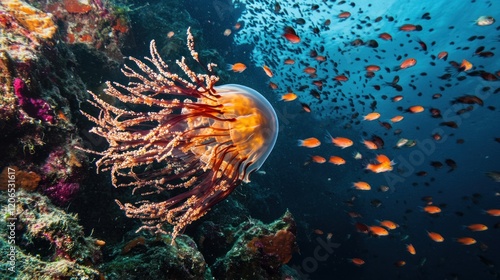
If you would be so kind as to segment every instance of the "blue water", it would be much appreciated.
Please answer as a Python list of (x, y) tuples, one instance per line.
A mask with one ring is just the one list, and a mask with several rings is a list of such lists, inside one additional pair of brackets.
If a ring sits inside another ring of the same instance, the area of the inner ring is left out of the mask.
[[(500, 207), (499, 184), (484, 175), (488, 171), (500, 171), (500, 144), (493, 139), (500, 136), (500, 106), (499, 81), (489, 81), (450, 68), (450, 61), (468, 60), (474, 65), (469, 73), (482, 70), (493, 73), (500, 71), (500, 56), (497, 52), (500, 39), (500, 25), (479, 26), (474, 22), (482, 15), (500, 19), (500, 3), (496, 1), (352, 1), (279, 1), (281, 9), (276, 13), (274, 1), (235, 1), (235, 9), (228, 8), (219, 1), (205, 3), (210, 16), (201, 19), (205, 34), (216, 34), (211, 38), (224, 38), (223, 45), (219, 39), (207, 40), (215, 47), (225, 51), (227, 63), (244, 62), (248, 67), (246, 72), (231, 74), (232, 80), (257, 89), (268, 98), (276, 109), (280, 123), (280, 134), (274, 151), (262, 168), (267, 174), (253, 174), (253, 184), (279, 196), (280, 200), (269, 207), (268, 219), (279, 216), (287, 207), (293, 213), (299, 226), (298, 242), (301, 253), (295, 255), (290, 264), (310, 279), (498, 279), (500, 261), (499, 218), (488, 216), (483, 210)], [(385, 218), (400, 225), (386, 237), (375, 237), (355, 231), (355, 222), (372, 225)], [(377, 154), (384, 154), (397, 163), (391, 173), (368, 173), (364, 167)], [(362, 116), (372, 112), (369, 104), (377, 100), (375, 111), (381, 114), (380, 121), (388, 122), (392, 116), (403, 115), (405, 119), (388, 130), (375, 121), (363, 121)], [(469, 105), (451, 105), (451, 100), (466, 94), (481, 97), (485, 106), (473, 105), (473, 110), (461, 115), (456, 113)], [(348, 162), (341, 166), (312, 163), (311, 155), (342, 156)], [(324, 140), (327, 131), (336, 136), (348, 137), (356, 143), (352, 147), (341, 149)], [(375, 151), (367, 150), (360, 141), (374, 134), (383, 138), (386, 147)], [(424, 196), (431, 196), (434, 205), (442, 207), (442, 214), (432, 216), (422, 211)], [(296, 146), (297, 140), (315, 136), (323, 142), (320, 147), (312, 149)], [(301, 39), (301, 43), (293, 44), (282, 38), (284, 26), (292, 26)], [(412, 57), (418, 61), (414, 67), (395, 72), (391, 70), (405, 59)], [(378, 48), (349, 45), (354, 39), (377, 40)], [(490, 227), (486, 232), (470, 232), (462, 227), (472, 223), (482, 223)], [(378, 64), (382, 69), (371, 79), (365, 78), (365, 65)], [(401, 137), (418, 141), (415, 147), (392, 148)], [(367, 181), (373, 188), (369, 191), (356, 191), (350, 187), (354, 181)], [(401, 112), (398, 107), (405, 109), (414, 105), (423, 105), (426, 111), (416, 114)], [(299, 99), (288, 103), (278, 100), (290, 88)], [(466, 246), (453, 240), (464, 235), (476, 239), (477, 244)], [(397, 29), (404, 24), (422, 25), (422, 31), (404, 32)], [(400, 78), (401, 92), (383, 84), (391, 81), (397, 74)], [(446, 239), (437, 244), (428, 237), (426, 231), (436, 231)], [(493, 57), (480, 57), (473, 52), (480, 46), (494, 53)], [(328, 59), (321, 64), (309, 55), (313, 49)], [(317, 67), (317, 78), (312, 78), (302, 70), (308, 66)], [(429, 108), (440, 108), (443, 118), (431, 118)], [(337, 83), (331, 79), (342, 73), (350, 77), (347, 82)], [(266, 64), (275, 72), (272, 78), (267, 77), (261, 68)], [(404, 246), (410, 243), (416, 247), (417, 255), (410, 255)], [(359, 267), (350, 262), (349, 258), (362, 258), (366, 263)], [(338, 19), (337, 14), (347, 10), (353, 15), (345, 20)], [(392, 34), (392, 41), (384, 41), (377, 36), (384, 32)], [(451, 170), (445, 163), (446, 158), (457, 162), (457, 169)], [(312, 84), (312, 80), (324, 80), (323, 90), (319, 90)], [(329, 232), (336, 248), (324, 247)], [(457, 129), (439, 125), (445, 121), (455, 121)], [(449, 53), (446, 61), (435, 58), (442, 50)], [(429, 164), (433, 160), (444, 164), (444, 168), (436, 169)], [(312, 88), (320, 92), (320, 101), (308, 93)], [(303, 112), (300, 102), (309, 104), (312, 113)], [(400, 94), (405, 98), (395, 104), (390, 98)], [(355, 160), (352, 155), (357, 150), (363, 155), (363, 160)], [(424, 52), (416, 40), (423, 40), (429, 49)], [(442, 141), (436, 141), (430, 136), (436, 132), (442, 135)], [(227, 27), (234, 32), (226, 38), (221, 35)], [(446, 73), (453, 74), (449, 81), (437, 78)], [(348, 216), (351, 210), (363, 216), (353, 219)], [(377, 191), (380, 185), (390, 186), (388, 192)], [(296, 60), (294, 65), (283, 64), (288, 57)], [(269, 82), (277, 83), (278, 89), (270, 90)], [(240, 30), (232, 28), (237, 21), (243, 24)], [(381, 200), (379, 208), (372, 205), (373, 199)], [(394, 263), (403, 260), (407, 263), (398, 268)], [(432, 99), (434, 93), (442, 93), (442, 98)], [(302, 25), (295, 22), (299, 17), (306, 21)], [(332, 20), (328, 27), (323, 26), (326, 19)], [(382, 85), (380, 92), (374, 89), (373, 85)], [(420, 171), (428, 172), (426, 176), (417, 176)], [(402, 134), (394, 135), (396, 129), (402, 129)], [(428, 20), (421, 17), (426, 13), (430, 13)], [(313, 232), (317, 229), (324, 231), (322, 235)], [(319, 34), (312, 32), (315, 27), (319, 28)], [(359, 113), (358, 117), (351, 119), (353, 113)], [(345, 201), (353, 201), (351, 207)]]

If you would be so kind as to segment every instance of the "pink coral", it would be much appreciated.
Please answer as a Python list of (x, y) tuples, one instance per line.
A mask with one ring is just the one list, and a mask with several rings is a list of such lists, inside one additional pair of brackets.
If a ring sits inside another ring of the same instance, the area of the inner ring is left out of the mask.
[(55, 123), (54, 113), (49, 104), (44, 100), (40, 98), (33, 97), (31, 93), (28, 89), (25, 83), (21, 79), (17, 78), (13, 82), (14, 88), (14, 93), (18, 99), (18, 103), (22, 108), (29, 116), (52, 124)]
[(50, 198), (53, 203), (60, 206), (67, 205), (70, 201), (74, 199), (79, 190), (80, 186), (78, 183), (62, 180), (55, 184), (50, 186), (43, 189), (43, 193)]

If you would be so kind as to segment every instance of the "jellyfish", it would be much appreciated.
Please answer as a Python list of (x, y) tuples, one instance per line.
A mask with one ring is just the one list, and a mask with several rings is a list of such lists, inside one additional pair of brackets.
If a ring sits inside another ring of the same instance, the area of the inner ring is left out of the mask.
[[(203, 216), (216, 204), (224, 199), (242, 182), (250, 182), (249, 175), (260, 168), (273, 149), (278, 133), (278, 123), (276, 114), (272, 106), (260, 93), (246, 86), (234, 84), (215, 86), (219, 78), (213, 73), (214, 64), (208, 64), (205, 69), (208, 74), (197, 74), (189, 68), (184, 57), (176, 61), (182, 75), (175, 74), (159, 55), (153, 39), (150, 45), (150, 57), (145, 58), (149, 63), (130, 57), (137, 67), (124, 66), (122, 71), (131, 81), (126, 85), (108, 82), (105, 94), (118, 100), (123, 106), (111, 104), (89, 91), (95, 101), (88, 101), (101, 111), (96, 118), (89, 113), (81, 112), (96, 125), (90, 131), (106, 139), (108, 143), (107, 149), (101, 152), (86, 150), (102, 156), (96, 161), (97, 171), (110, 171), (112, 184), (116, 187), (132, 187), (134, 195), (152, 197), (152, 199), (141, 199), (135, 203), (116, 202), (128, 217), (141, 219), (143, 224), (138, 230), (149, 230), (155, 233), (171, 233), (173, 244), (176, 237), (186, 226)], [(193, 59), (201, 65), (194, 47), (193, 37), (188, 29), (187, 44)], [(164, 231), (165, 223), (174, 227), (171, 232)]]

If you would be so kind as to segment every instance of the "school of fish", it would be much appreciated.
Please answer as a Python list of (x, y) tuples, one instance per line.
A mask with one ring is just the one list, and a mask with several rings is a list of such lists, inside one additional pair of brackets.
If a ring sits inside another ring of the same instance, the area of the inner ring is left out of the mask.
[[(464, 121), (460, 116), (482, 110), (498, 112), (496, 104), (500, 104), (500, 66), (489, 62), (496, 54), (496, 46), (500, 40), (500, 26), (495, 26), (495, 18), (489, 15), (471, 17), (469, 27), (458, 36), (437, 40), (426, 40), (427, 35), (439, 29), (454, 30), (453, 21), (447, 26), (436, 26), (434, 20), (440, 16), (423, 10), (415, 12), (411, 18), (401, 18), (396, 15), (370, 13), (371, 4), (361, 7), (352, 1), (317, 1), (313, 4), (298, 1), (265, 3), (255, 0), (247, 0), (245, 13), (238, 23), (239, 29), (233, 32), (238, 40), (262, 47), (253, 58), (256, 65), (246, 66), (240, 61), (228, 66), (228, 70), (242, 73), (247, 67), (262, 68), (268, 80), (269, 87), (279, 102), (286, 102), (291, 110), (301, 111), (305, 114), (313, 114), (316, 119), (332, 121), (322, 132), (303, 133), (297, 144), (300, 148), (308, 149), (310, 156), (305, 161), (306, 166), (327, 165), (349, 172), (348, 165), (362, 165), (361, 169), (350, 170), (358, 173), (360, 180), (343, 187), (353, 192), (352, 200), (346, 201), (346, 212), (352, 220), (352, 234), (365, 235), (371, 239), (396, 238), (400, 240), (401, 252), (390, 266), (402, 267), (412, 262), (424, 265), (428, 257), (411, 258), (420, 254), (415, 240), (424, 238), (439, 250), (439, 243), (454, 242), (458, 245), (477, 246), (477, 260), (491, 268), (493, 262), (486, 256), (489, 246), (481, 241), (481, 236), (500, 227), (499, 221), (491, 223), (488, 217), (500, 217), (500, 207), (485, 209), (469, 224), (456, 224), (456, 235), (448, 236), (434, 230), (431, 225), (408, 234), (409, 220), (391, 221), (384, 217), (374, 220), (364, 220), (362, 214), (353, 210), (359, 198), (370, 192), (388, 193), (401, 186), (378, 186), (363, 177), (367, 174), (379, 176), (404, 174), (408, 171), (398, 167), (396, 157), (401, 149), (418, 148), (419, 140), (403, 137), (407, 131), (416, 129), (421, 137), (440, 143), (463, 144), (467, 139), (453, 137)], [(461, 167), (451, 156), (443, 155), (439, 158), (431, 157), (411, 175), (430, 179), (425, 182), (406, 184), (414, 187), (420, 184), (429, 187), (435, 179), (431, 175), (447, 167), (446, 175), (457, 175)], [(446, 219), (446, 215), (463, 216), (464, 212), (448, 210), (446, 201), (437, 201), (431, 196), (424, 196), (418, 209), (414, 209), (422, 219)], [(345, 256), (345, 261), (361, 267), (370, 262), (370, 254)], [(494, 182), (500, 182), (500, 171), (487, 170), (478, 176), (490, 177)], [(476, 92), (460, 92), (461, 83), (477, 83)], [(327, 239), (336, 239), (335, 233), (322, 229), (310, 230), (319, 236), (327, 233)], [(258, 25), (271, 25), (274, 31), (246, 32), (245, 29), (258, 30)], [(336, 25), (347, 23), (350, 29), (335, 36)], [(420, 119), (430, 117), (433, 127), (419, 126)], [(496, 136), (482, 141), (500, 142), (500, 131), (497, 127)], [(379, 207), (383, 202), (375, 198), (370, 202), (372, 207)], [(264, 13), (267, 22), (251, 20)], [(429, 77), (429, 68), (442, 74), (436, 77)], [(359, 137), (349, 137), (353, 130), (359, 131)], [(357, 92), (345, 92), (346, 85)], [(351, 156), (346, 158), (344, 150), (350, 150)], [(479, 199), (480, 195), (474, 193), (470, 199)], [(329, 16), (317, 17), (318, 12)], [(492, 5), (490, 0), (482, 5)]]

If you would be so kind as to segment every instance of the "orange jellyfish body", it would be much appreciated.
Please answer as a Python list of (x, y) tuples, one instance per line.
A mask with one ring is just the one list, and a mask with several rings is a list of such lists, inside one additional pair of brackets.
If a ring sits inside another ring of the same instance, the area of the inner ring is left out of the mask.
[[(142, 199), (136, 204), (116, 202), (128, 217), (141, 219), (144, 225), (140, 229), (151, 230), (156, 233), (164, 233), (163, 224), (173, 224), (172, 243), (184, 227), (206, 214), (212, 206), (224, 199), (242, 182), (249, 182), (249, 175), (260, 168), (270, 153), (277, 139), (278, 125), (276, 113), (269, 102), (255, 90), (244, 86), (233, 84), (214, 86), (219, 78), (212, 74), (213, 63), (206, 66), (209, 74), (197, 74), (189, 69), (184, 59), (176, 62), (185, 75), (172, 74), (170, 67), (160, 57), (153, 41), (151, 45), (151, 57), (146, 59), (148, 64), (134, 58), (129, 58), (137, 64), (138, 71), (126, 65), (122, 72), (133, 81), (126, 85), (108, 82), (105, 93), (128, 105), (122, 109), (107, 103), (92, 93), (95, 100), (92, 104), (101, 110), (98, 118), (82, 112), (97, 125), (90, 131), (105, 138), (110, 145), (104, 152), (93, 152), (102, 156), (96, 163), (98, 170), (111, 171), (113, 185), (119, 187), (134, 187), (133, 194), (148, 195), (175, 190), (166, 200), (153, 202)], [(188, 29), (188, 47), (194, 60), (198, 62), (198, 54), (194, 49), (193, 38)]]

